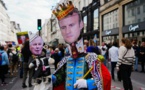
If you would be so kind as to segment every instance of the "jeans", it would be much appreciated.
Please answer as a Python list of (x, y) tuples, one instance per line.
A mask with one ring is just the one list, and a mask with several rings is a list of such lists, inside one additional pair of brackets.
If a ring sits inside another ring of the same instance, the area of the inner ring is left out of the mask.
[[(114, 70), (116, 66), (117, 62), (111, 62), (111, 71), (112, 79), (115, 80), (114, 74)], [(120, 82), (121, 80), (121, 78), (120, 71), (117, 72), (117, 77)]]
[(128, 65), (122, 64), (120, 67), (121, 75), (123, 82), (123, 84), (124, 90), (133, 90), (131, 79), (130, 76), (131, 78), (132, 66), (133, 65)]
[(138, 70), (138, 57), (135, 57), (135, 62), (134, 69), (137, 70)]
[(23, 63), (23, 84), (25, 84), (27, 77), (28, 72), (29, 74), (29, 78), (28, 83), (31, 84), (32, 80), (33, 72), (33, 68), (29, 69), (28, 67), (28, 63), (24, 62)]
[(114, 80), (115, 79), (114, 76), (114, 70), (116, 66), (117, 62), (111, 62), (111, 71), (112, 79)]

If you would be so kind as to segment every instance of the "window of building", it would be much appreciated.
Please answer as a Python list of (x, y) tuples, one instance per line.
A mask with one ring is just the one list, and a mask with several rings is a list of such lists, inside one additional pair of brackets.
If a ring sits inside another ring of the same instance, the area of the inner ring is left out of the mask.
[(134, 13), (134, 9), (130, 10), (132, 11), (132, 16), (136, 15)]
[[(124, 25), (128, 25), (141, 22), (144, 20), (145, 12), (145, 0), (136, 0), (138, 1), (134, 1), (128, 4), (124, 5)], [(143, 10), (144, 13), (142, 13)], [(129, 22), (131, 23), (128, 23)]]
[(143, 11), (145, 14), (145, 5), (143, 5)]
[(144, 20), (145, 22), (145, 18), (144, 16)]
[(128, 10), (128, 17), (130, 17), (130, 10)]
[(140, 14), (140, 7), (137, 7), (137, 14)]
[(79, 3), (79, 10), (81, 10), (81, 2), (79, 1), (78, 5)]
[(109, 30), (115, 28), (117, 28), (119, 26), (118, 23), (118, 18), (117, 20), (118, 16), (118, 10), (119, 9), (115, 10), (104, 15), (103, 16), (103, 30)]
[(87, 29), (87, 16), (84, 16), (84, 20), (83, 18), (84, 22), (84, 33), (86, 33)]
[[(94, 16), (93, 20), (94, 18), (94, 23), (93, 28), (94, 30), (98, 29), (98, 22), (99, 24), (98, 19), (98, 9), (97, 9), (95, 10), (94, 11)], [(105, 23), (106, 23), (106, 22), (105, 21)]]
[(84, 6), (86, 6), (86, 0), (84, 0)]
[(138, 22), (141, 22), (141, 19), (138, 19)]

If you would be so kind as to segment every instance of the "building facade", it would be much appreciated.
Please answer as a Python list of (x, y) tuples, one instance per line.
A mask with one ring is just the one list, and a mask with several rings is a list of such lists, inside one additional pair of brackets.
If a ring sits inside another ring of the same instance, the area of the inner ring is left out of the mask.
[[(50, 20), (49, 18), (49, 22), (48, 27), (49, 25), (48, 29), (48, 33), (47, 33), (49, 37), (48, 38), (48, 44), (52, 46), (57, 46), (58, 44), (62, 44), (63, 43), (64, 45), (65, 41), (64, 42), (63, 38), (61, 34), (60, 29), (59, 27), (57, 17), (56, 19), (55, 15), (52, 14)], [(56, 7), (57, 7), (57, 6), (56, 5)]]
[(112, 42), (117, 39), (121, 42), (122, 37), (132, 39), (136, 38), (138, 41), (145, 41), (145, 26), (144, 28), (145, 20), (145, 1), (143, 0), (107, 0), (101, 0), (100, 3), (101, 4), (100, 9), (100, 43), (104, 42), (108, 43)]
[(0, 43), (7, 42), (13, 42), (17, 43), (16, 33), (21, 31), (20, 25), (18, 23), (17, 25), (15, 21), (10, 21), (10, 17), (8, 15), (6, 11), (7, 9), (4, 2), (1, 0), (0, 1)]
[(10, 21), (11, 26), (10, 29), (10, 36), (8, 36), (12, 39), (6, 40), (11, 42), (12, 41), (16, 43), (17, 44), (18, 44), (17, 39), (16, 33), (21, 32), (20, 24), (18, 24), (14, 21)]
[(0, 42), (4, 42), (11, 39), (11, 37), (9, 37), (10, 33), (10, 18), (6, 12), (7, 9), (4, 2), (1, 0), (0, 1)]
[(42, 27), (41, 34), (42, 37), (44, 42), (47, 43), (48, 41), (48, 36), (47, 38), (48, 30), (48, 21), (50, 20), (46, 19), (45, 20), (45, 21)]
[(78, 8), (81, 10), (82, 16), (84, 23), (84, 28), (82, 32), (83, 32), (82, 37), (83, 35), (83, 38), (88, 40), (96, 38), (95, 37), (96, 35), (97, 43), (99, 43), (99, 35), (100, 37), (99, 32), (99, 8), (100, 4), (99, 0), (80, 0), (79, 3), (81, 3), (82, 1), (81, 7), (78, 3)]

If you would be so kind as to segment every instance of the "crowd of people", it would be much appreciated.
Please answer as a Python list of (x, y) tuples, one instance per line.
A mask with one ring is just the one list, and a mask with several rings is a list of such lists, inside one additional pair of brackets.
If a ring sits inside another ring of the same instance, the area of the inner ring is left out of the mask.
[[(22, 80), (22, 88), (31, 87), (34, 85), (34, 90), (46, 90), (51, 87), (53, 82), (53, 90), (78, 90), (82, 89), (93, 90), (111, 90), (111, 77), (112, 74), (112, 78), (115, 82), (115, 77), (114, 73), (115, 69), (117, 70), (118, 80), (123, 82), (124, 90), (133, 90), (131, 80), (131, 74), (132, 70), (138, 71), (138, 66), (139, 60), (141, 62), (142, 70), (141, 72), (145, 72), (144, 67), (145, 60), (144, 62), (145, 52), (145, 42), (143, 41), (141, 45), (137, 45), (137, 40), (131, 40), (124, 38), (120, 41), (120, 46), (117, 40), (112, 43), (107, 44), (103, 42), (100, 46), (91, 39), (89, 40), (84, 40), (81, 36), (81, 30), (83, 29), (84, 25), (82, 20), (81, 15), (77, 8), (73, 6), (71, 0), (67, 4), (69, 9), (71, 6), (70, 12), (67, 11), (64, 17), (58, 17), (58, 21), (60, 28), (61, 33), (64, 39), (67, 44), (60, 44), (57, 46), (50, 46), (44, 43), (42, 37), (38, 35), (38, 33), (30, 35), (29, 40), (25, 41), (23, 45), (19, 45), (13, 46), (11, 44), (7, 45), (0, 45), (0, 77), (2, 81), (1, 86), (3, 86), (7, 84), (5, 80), (5, 74), (7, 74), (9, 69), (11, 76), (19, 76)], [(108, 63), (112, 63), (111, 64), (111, 76), (107, 68)], [(54, 9), (53, 13), (58, 16), (58, 15)], [(34, 78), (35, 85), (31, 83)], [(54, 70), (49, 66), (54, 65)], [(63, 4), (64, 8), (62, 10), (67, 8)], [(26, 81), (28, 75), (28, 83)], [(20, 73), (18, 75), (18, 69)]]
[[(98, 46), (93, 40), (84, 40), (84, 48), (86, 51), (87, 52), (93, 52), (97, 54), (98, 55), (100, 54), (104, 56), (105, 58), (104, 64), (107, 66), (107, 63), (111, 62), (111, 72), (112, 78), (115, 82), (115, 77), (114, 73), (116, 67), (117, 70), (117, 78), (119, 81), (123, 80), (123, 84), (125, 88), (129, 88), (132, 90), (132, 86), (130, 77), (131, 75), (132, 70), (136, 71), (140, 70), (138, 68), (138, 64), (141, 63), (141, 67), (142, 67), (140, 72), (145, 72), (144, 70), (144, 66), (145, 60), (144, 62), (145, 52), (145, 42), (142, 42), (141, 45), (137, 45), (137, 41), (135, 40), (122, 39), (122, 42), (120, 48), (117, 41), (115, 41), (111, 44), (108, 44), (102, 43), (102, 46)], [(32, 54), (30, 50), (29, 41), (27, 41), (23, 44), (25, 45), (18, 46), (20, 45), (15, 46), (15, 47), (10, 44), (8, 45), (0, 46), (0, 76), (2, 81), (1, 86), (3, 86), (7, 84), (5, 81), (5, 74), (7, 74), (9, 70), (10, 72), (8, 73), (12, 76), (17, 76), (18, 72), (18, 70), (20, 70), (19, 77), (22, 78), (23, 78), (22, 87), (25, 88), (27, 87), (26, 83), (27, 75), (28, 74), (29, 78), (28, 83), (29, 87), (32, 87), (32, 80), (34, 68), (30, 69), (28, 67), (29, 64), (32, 60)], [(47, 55), (45, 56), (47, 57), (51, 57), (55, 60), (55, 64), (54, 65), (56, 70), (58, 62), (65, 56), (70, 56), (69, 47), (67, 47), (67, 44), (60, 44), (56, 47), (47, 45), (44, 44), (43, 49), (43, 54)], [(133, 60), (134, 61), (129, 61), (129, 60)]]

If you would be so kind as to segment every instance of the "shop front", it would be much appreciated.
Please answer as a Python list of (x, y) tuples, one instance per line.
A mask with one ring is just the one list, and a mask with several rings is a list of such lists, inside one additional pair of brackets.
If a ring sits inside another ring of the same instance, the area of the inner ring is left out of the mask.
[(131, 39), (137, 39), (138, 42), (145, 41), (145, 0), (135, 0), (125, 5), (124, 6), (124, 21), (122, 30), (123, 36), (123, 37)]
[(83, 18), (84, 26), (83, 31), (82, 29), (82, 34), (83, 38), (88, 40), (93, 39), (96, 34), (97, 36), (98, 42), (99, 40), (99, 18), (98, 20), (99, 16), (99, 2), (100, 4), (99, 0), (92, 0), (92, 2), (87, 6), (83, 7), (82, 11), (81, 12)]
[(145, 22), (142, 22), (140, 23), (128, 25), (124, 27), (123, 28), (123, 37), (131, 39), (137, 39), (137, 41), (145, 41)]
[(103, 42), (108, 43), (106, 44), (110, 43), (114, 43), (112, 42), (119, 39), (119, 29), (117, 27), (116, 29), (106, 30), (102, 32), (102, 38)]

